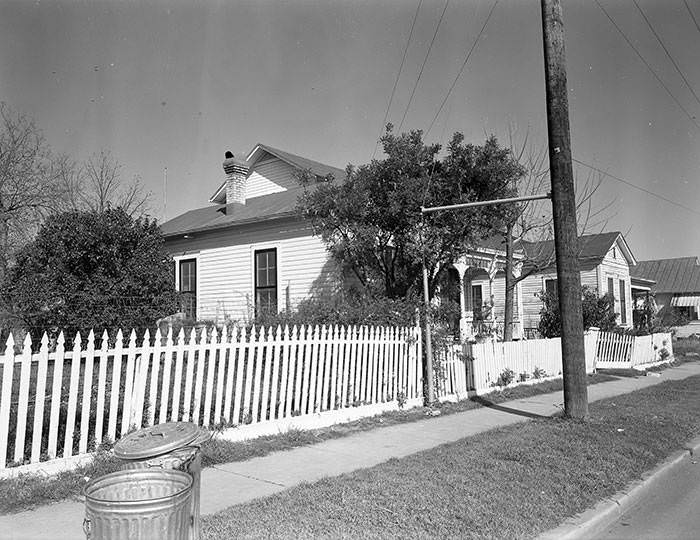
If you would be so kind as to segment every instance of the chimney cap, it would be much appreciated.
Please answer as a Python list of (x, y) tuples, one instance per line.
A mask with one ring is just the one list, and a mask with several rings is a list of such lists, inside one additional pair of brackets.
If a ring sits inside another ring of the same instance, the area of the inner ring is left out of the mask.
[(235, 168), (249, 170), (250, 164), (241, 153), (239, 156), (235, 156), (230, 150), (225, 153), (226, 158), (223, 163), (223, 168), (226, 174), (232, 173)]

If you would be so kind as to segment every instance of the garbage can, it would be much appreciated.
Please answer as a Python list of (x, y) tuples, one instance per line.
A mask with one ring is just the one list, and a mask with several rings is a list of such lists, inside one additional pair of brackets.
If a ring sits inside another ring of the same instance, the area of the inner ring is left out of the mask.
[(183, 422), (168, 422), (139, 430), (126, 436), (116, 443), (114, 450), (115, 456), (124, 462), (123, 468), (127, 470), (144, 469), (174, 469), (188, 473), (192, 478), (191, 519), (190, 540), (199, 540), (200, 525), (201, 456), (200, 451), (201, 445), (210, 439), (211, 435), (206, 429), (200, 428), (195, 423)]
[(192, 477), (187, 473), (175, 470), (159, 471), (140, 469), (114, 472), (95, 479), (88, 484), (84, 491), (86, 508), (83, 529), (88, 540), (186, 540), (190, 538), (191, 520)]

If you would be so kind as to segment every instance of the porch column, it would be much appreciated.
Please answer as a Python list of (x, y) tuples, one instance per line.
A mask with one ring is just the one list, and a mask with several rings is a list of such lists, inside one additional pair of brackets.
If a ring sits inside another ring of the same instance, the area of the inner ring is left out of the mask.
[[(516, 296), (514, 319), (513, 337), (517, 337), (522, 340), (524, 336), (524, 313), (522, 293), (522, 282), (518, 282), (514, 292)], [(513, 276), (518, 279), (522, 274), (522, 263), (516, 263), (513, 268)]]
[(465, 281), (468, 265), (461, 262), (459, 262), (452, 265), (458, 271), (459, 277), (460, 307), (460, 340), (464, 341), (470, 337), (471, 331), (471, 322), (467, 309), (467, 301), (465, 287)]

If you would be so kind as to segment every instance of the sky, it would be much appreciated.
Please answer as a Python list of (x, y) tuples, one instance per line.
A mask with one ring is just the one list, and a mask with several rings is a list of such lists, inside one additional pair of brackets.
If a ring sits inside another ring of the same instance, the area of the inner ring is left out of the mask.
[[(419, 0), (174, 1), (0, 1), (0, 100), (33, 118), (53, 150), (82, 160), (105, 148), (122, 163), (126, 180), (138, 174), (152, 195), (152, 214), (161, 221), (204, 205), (223, 180), (222, 163), (226, 150), (246, 154), (259, 142), (338, 167), (367, 163), (372, 158), (405, 49), (406, 55), (387, 119), (404, 130), (428, 129), (492, 7), (493, 0), (453, 0), (449, 2), (412, 100), (412, 93), (446, 1), (422, 0), (409, 46), (405, 48)], [(700, 100), (700, 40), (700, 29), (687, 10), (700, 22), (700, 0), (636, 0), (691, 87), (687, 86), (631, 0), (600, 0), (602, 5), (665, 84), (667, 92), (594, 1), (564, 0), (563, 5), (573, 157), (690, 209), (689, 211), (605, 176), (592, 202), (599, 209), (612, 202), (604, 228), (623, 232), (637, 260), (700, 255)], [(481, 143), (492, 133), (507, 145), (509, 128), (539, 147), (546, 147), (546, 115), (540, 2), (536, 0), (500, 0), (461, 75), (425, 141), (444, 143), (458, 130), (468, 142)], [(591, 170), (577, 164), (574, 176), (583, 183)]]

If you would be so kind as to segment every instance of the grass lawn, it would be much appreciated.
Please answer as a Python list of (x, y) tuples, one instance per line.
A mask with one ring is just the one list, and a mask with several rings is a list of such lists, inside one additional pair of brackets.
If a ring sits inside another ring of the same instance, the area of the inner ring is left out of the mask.
[[(315, 430), (302, 431), (296, 430), (282, 434), (257, 438), (247, 441), (233, 442), (215, 438), (202, 447), (202, 463), (204, 467), (222, 463), (242, 461), (274, 452), (347, 436), (357, 432), (400, 423), (412, 422), (425, 419), (428, 409), (420, 407), (414, 409), (389, 412), (377, 416)], [(107, 453), (100, 453), (94, 462), (80, 468), (49, 477), (29, 474), (10, 479), (0, 479), (0, 514), (6, 514), (69, 498), (79, 497), (86, 482), (86, 478), (94, 478), (119, 469), (119, 461)], [(491, 393), (483, 397), (494, 403), (498, 403), (562, 390), (562, 380), (553, 380), (534, 385), (517, 387)], [(438, 406), (442, 415), (464, 411), (482, 406), (478, 401), (466, 399), (456, 403), (445, 403)], [(615, 379), (610, 376), (602, 374), (588, 375), (588, 385)]]
[(529, 538), (556, 526), (568, 517), (582, 511), (615, 492), (657, 464), (700, 432), (700, 375), (680, 381), (670, 381), (643, 390), (590, 404), (590, 422), (582, 423), (553, 418), (537, 420), (487, 432), (424, 452), (338, 477), (296, 487), (284, 492), (203, 518), (203, 539), (250, 537), (259, 538), (335, 537), (356, 538), (445, 537), (450, 538)]

